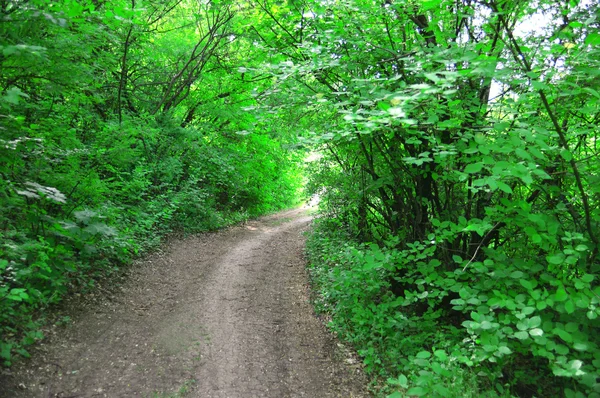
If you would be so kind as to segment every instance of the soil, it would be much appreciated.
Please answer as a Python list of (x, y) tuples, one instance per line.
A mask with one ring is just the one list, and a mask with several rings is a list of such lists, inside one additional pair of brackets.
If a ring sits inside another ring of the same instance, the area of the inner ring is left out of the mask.
[(312, 311), (303, 255), (304, 233), (312, 220), (305, 209), (297, 209), (269, 216), (215, 233), (203, 234), (170, 242), (163, 250), (140, 261), (118, 288), (96, 300), (83, 300), (69, 315), (71, 322), (51, 327), (48, 338), (36, 348), (32, 359), (18, 364), (0, 374), (0, 397), (141, 397), (164, 398), (197, 397), (207, 398), (268, 397), (367, 397), (365, 378), (357, 361), (324, 327)]

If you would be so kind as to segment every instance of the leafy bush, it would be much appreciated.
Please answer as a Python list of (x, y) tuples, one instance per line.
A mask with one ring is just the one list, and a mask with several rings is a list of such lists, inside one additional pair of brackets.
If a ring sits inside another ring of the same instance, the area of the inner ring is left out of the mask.
[[(443, 246), (443, 240), (415, 243), (403, 250), (371, 244), (351, 243), (334, 220), (323, 220), (317, 224), (308, 244), (312, 279), (319, 293), (316, 306), (332, 315), (331, 327), (344, 339), (354, 344), (364, 359), (366, 370), (377, 377), (389, 378), (390, 385), (400, 386), (410, 396), (477, 396), (477, 384), (489, 390), (490, 395), (545, 396), (596, 396), (600, 388), (596, 378), (599, 371), (598, 306), (600, 289), (594, 284), (595, 276), (591, 274), (564, 274), (563, 270), (548, 267), (558, 260), (551, 256), (544, 259), (546, 263), (510, 259), (501, 248), (488, 250), (485, 261), (471, 261), (455, 256), (456, 266), (446, 267), (435, 255)], [(444, 223), (439, 225), (436, 236), (450, 238), (448, 231), (465, 229), (460, 224)], [(581, 258), (586, 249), (572, 246), (557, 254), (562, 260), (568, 256)]]

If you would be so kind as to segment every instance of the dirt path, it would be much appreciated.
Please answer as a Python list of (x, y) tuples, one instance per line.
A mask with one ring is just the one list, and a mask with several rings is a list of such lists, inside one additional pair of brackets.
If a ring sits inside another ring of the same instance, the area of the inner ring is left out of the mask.
[(69, 326), (54, 328), (58, 331), (39, 351), (33, 361), (0, 375), (0, 397), (137, 397), (168, 398), (191, 397), (213, 398), (262, 397), (366, 397), (363, 378), (358, 368), (350, 363), (313, 314), (308, 298), (307, 282), (302, 255), (303, 235), (310, 221), (305, 210), (291, 210), (212, 234), (204, 234), (170, 244), (165, 253), (152, 256), (134, 271), (120, 293), (78, 312)]

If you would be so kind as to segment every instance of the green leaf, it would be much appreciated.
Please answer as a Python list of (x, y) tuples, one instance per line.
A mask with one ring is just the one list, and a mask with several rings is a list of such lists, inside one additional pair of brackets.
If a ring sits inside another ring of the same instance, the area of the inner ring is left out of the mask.
[(491, 322), (486, 320), (485, 319), (482, 323), (481, 321), (481, 326), (480, 324), (481, 329), (486, 330), (492, 329), (493, 326)]
[(74, 212), (74, 215), (77, 220), (87, 225), (89, 223), (92, 218), (97, 216), (97, 213), (93, 211), (86, 209), (87, 210), (83, 210)]
[(525, 331), (519, 331), (514, 334), (515, 337), (521, 340), (524, 340), (529, 338), (529, 334)]
[(580, 360), (574, 360), (570, 362), (569, 367), (574, 370), (579, 370), (583, 364), (584, 363)]
[(556, 290), (554, 301), (561, 302), (567, 300), (568, 296), (568, 295), (564, 287), (562, 286)]
[(600, 45), (600, 33), (593, 32), (588, 34), (584, 42), (584, 44), (593, 46), (597, 46)]
[(575, 310), (575, 303), (572, 301), (574, 300), (569, 300), (565, 302), (565, 309), (568, 314), (572, 314)]
[(512, 194), (513, 192), (511, 187), (505, 183), (501, 181), (497, 181), (498, 188), (502, 191), (509, 194)]
[(20, 288), (12, 288), (6, 297), (7, 299), (15, 301), (19, 301), (27, 300), (30, 296), (26, 293), (26, 289)]
[(529, 149), (528, 147), (528, 151), (536, 157), (536, 158), (541, 159), (545, 159), (545, 156), (542, 151), (539, 150), (541, 149), (534, 147), (530, 147)]
[(377, 104), (378, 109), (380, 109), (384, 111), (386, 111), (390, 108), (390, 104), (386, 101), (379, 101)]
[(19, 348), (15, 350), (17, 353), (25, 358), (30, 358), (31, 356), (31, 355), (26, 349), (22, 348)]
[(562, 149), (560, 152), (561, 157), (566, 161), (568, 162), (572, 160), (573, 157), (570, 151), (566, 149)]
[(528, 320), (528, 325), (530, 328), (534, 328), (542, 324), (542, 320), (540, 316), (534, 316)]
[(564, 253), (560, 252), (559, 253), (555, 253), (557, 254), (547, 256), (546, 259), (550, 264), (556, 265), (560, 265), (564, 262), (565, 258), (565, 257)]
[(549, 88), (547, 84), (543, 82), (535, 80), (533, 80), (532, 79), (531, 84), (535, 90), (545, 90)]
[(433, 371), (438, 374), (441, 375), (442, 375), (447, 372), (446, 369), (442, 368), (442, 366), (437, 362), (433, 362), (431, 365)]
[[(451, 392), (450, 389), (440, 384), (436, 384), (432, 386), (433, 390), (438, 393), (440, 397), (447, 397), (451, 396)], [(445, 372), (444, 376), (448, 376), (449, 372), (446, 370), (444, 370)]]
[(464, 305), (465, 304), (465, 300), (461, 299), (452, 299), (450, 303), (456, 306)]
[(103, 223), (94, 223), (89, 225), (83, 230), (93, 235), (100, 234), (98, 235), (111, 236), (116, 236), (117, 232), (114, 228), (110, 227)]
[(525, 274), (523, 272), (519, 271), (512, 271), (510, 275), (511, 278), (518, 279), (522, 278)]
[(530, 160), (532, 159), (530, 154), (524, 149), (522, 148), (516, 148), (515, 150), (515, 154), (521, 158), (525, 160)]
[(422, 396), (428, 393), (428, 390), (422, 387), (418, 386), (417, 387), (413, 387), (408, 390), (406, 394), (410, 396), (410, 395), (415, 396)]
[(426, 359), (431, 357), (431, 353), (428, 351), (420, 351), (416, 356), (417, 358), (422, 359)]
[(521, 285), (525, 288), (529, 290), (531, 290), (535, 287), (533, 283), (530, 281), (526, 279), (520, 279), (519, 281)]
[(522, 314), (527, 315), (529, 315), (536, 311), (534, 307), (526, 306), (528, 307), (525, 307), (521, 310)]
[(589, 347), (589, 344), (586, 342), (576, 342), (573, 344), (573, 348), (578, 351), (587, 351)]
[(430, 10), (437, 9), (442, 2), (444, 0), (421, 0), (421, 3), (423, 10)]
[(573, 340), (572, 335), (565, 330), (558, 328), (554, 328), (552, 331), (553, 334), (559, 337), (564, 341), (568, 343), (571, 343)]
[(437, 350), (435, 351), (434, 352), (434, 356), (440, 360), (443, 361), (445, 361), (449, 358), (444, 350)]
[(590, 303), (590, 299), (586, 294), (579, 292), (578, 293), (574, 295), (573, 300), (578, 308), (585, 309), (589, 307)]
[(408, 387), (408, 380), (406, 376), (401, 374), (402, 375), (399, 375), (397, 379), (398, 383), (401, 387), (406, 388)]
[(477, 163), (468, 164), (465, 168), (463, 172), (471, 174), (480, 172), (482, 170), (483, 164), (484, 163), (479, 162)]
[(542, 329), (538, 328), (534, 328), (534, 329), (529, 330), (529, 334), (532, 336), (542, 336), (544, 333)]
[(7, 361), (11, 359), (11, 351), (13, 347), (13, 343), (5, 343), (0, 341), (0, 358), (2, 358)]
[(579, 330), (579, 326), (578, 323), (574, 322), (568, 322), (564, 327), (565, 330), (571, 333), (575, 332)]
[(29, 98), (29, 96), (21, 91), (22, 90), (16, 87), (11, 87), (11, 88), (5, 91), (3, 96), (2, 99), (7, 102), (11, 104), (17, 105), (22, 97), (25, 98)]
[(567, 355), (569, 352), (569, 348), (566, 346), (562, 344), (557, 344), (554, 349), (555, 352), (560, 355)]
[(598, 316), (598, 315), (595, 310), (591, 310), (586, 313), (587, 318), (591, 320), (595, 320)]

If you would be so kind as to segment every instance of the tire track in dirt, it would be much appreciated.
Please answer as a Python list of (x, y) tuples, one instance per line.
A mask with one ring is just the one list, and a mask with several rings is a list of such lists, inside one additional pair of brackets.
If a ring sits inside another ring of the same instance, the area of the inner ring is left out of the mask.
[(304, 242), (303, 234), (311, 221), (305, 210), (296, 209), (270, 216), (219, 232), (199, 235), (171, 243), (164, 253), (152, 255), (136, 267), (120, 293), (85, 308), (73, 315), (74, 322), (68, 327), (55, 328), (54, 336), (37, 350), (34, 360), (19, 365), (0, 376), (0, 395), (8, 397), (199, 397), (206, 398), (280, 397), (367, 397), (360, 368), (350, 366), (338, 346), (314, 315), (308, 299), (307, 282), (302, 254)]

